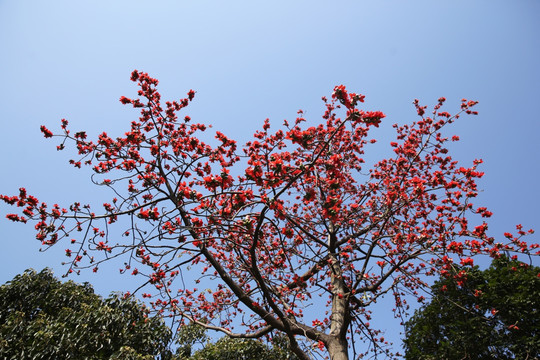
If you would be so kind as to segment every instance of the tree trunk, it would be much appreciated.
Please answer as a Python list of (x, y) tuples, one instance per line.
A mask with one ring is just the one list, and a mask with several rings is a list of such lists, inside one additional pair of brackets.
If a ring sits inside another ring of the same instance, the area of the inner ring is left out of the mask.
[(331, 360), (347, 360), (349, 359), (348, 352), (348, 347), (347, 342), (343, 340), (338, 338), (335, 338), (329, 342), (327, 346), (328, 346), (328, 350), (330, 357)]
[(327, 348), (329, 352), (331, 360), (348, 360), (348, 345), (346, 337), (348, 326), (350, 322), (348, 298), (346, 293), (347, 289), (343, 280), (341, 270), (339, 263), (334, 254), (331, 255), (332, 263), (331, 283), (332, 287), (332, 313), (330, 317), (331, 322), (329, 335), (330, 339), (327, 343)]

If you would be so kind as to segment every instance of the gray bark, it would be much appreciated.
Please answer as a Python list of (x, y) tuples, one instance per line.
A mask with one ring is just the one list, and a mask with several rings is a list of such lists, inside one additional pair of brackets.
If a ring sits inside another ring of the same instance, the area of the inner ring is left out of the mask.
[(330, 318), (331, 322), (329, 335), (331, 339), (327, 342), (327, 346), (331, 360), (348, 360), (348, 345), (346, 337), (348, 327), (350, 322), (348, 292), (345, 284), (342, 278), (341, 270), (334, 255), (332, 255), (332, 281), (331, 279), (333, 297), (332, 302), (332, 314)]
[(349, 359), (348, 352), (348, 345), (345, 339), (335, 338), (328, 343), (328, 350), (330, 357), (331, 360), (347, 360)]

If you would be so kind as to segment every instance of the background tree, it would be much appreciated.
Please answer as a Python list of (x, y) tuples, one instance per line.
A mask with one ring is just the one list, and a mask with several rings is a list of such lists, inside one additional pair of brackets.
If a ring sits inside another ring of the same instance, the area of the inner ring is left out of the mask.
[(33, 270), (28, 270), (0, 287), (0, 358), (9, 359), (154, 359), (156, 355), (168, 355), (167, 347), (172, 333), (160, 318), (148, 316), (148, 310), (144, 310), (141, 303), (114, 295), (104, 299), (95, 294), (91, 286), (87, 283), (80, 285), (70, 281), (63, 283), (56, 279), (48, 268), (38, 273)]
[[(264, 360), (295, 360), (298, 358), (288, 350), (288, 343), (287, 339), (279, 336), (273, 338), (271, 347), (258, 340), (250, 339), (238, 339), (227, 337), (223, 337), (213, 344), (206, 334), (206, 329), (199, 325), (193, 323), (179, 327), (177, 337), (177, 342), (179, 346), (177, 353), (180, 360), (249, 360), (253, 359)], [(194, 345), (199, 344), (199, 350), (195, 350)]]
[[(472, 255), (487, 254), (496, 257), (500, 251), (527, 253), (533, 248), (520, 238), (527, 233), (520, 228), (502, 244), (487, 235), (487, 222), (469, 220), (471, 213), (487, 219), (492, 213), (471, 203), (478, 193), (476, 180), (484, 175), (477, 168), (482, 160), (475, 160), (470, 167), (459, 166), (449, 155), (442, 129), (464, 113), (473, 114), (474, 101), (463, 100), (460, 113), (453, 116), (441, 109), (445, 99), (441, 97), (430, 114), (415, 100), (419, 121), (396, 127), (397, 140), (390, 143), (396, 156), (378, 162), (369, 170), (365, 169), (363, 154), (371, 142), (369, 130), (379, 125), (384, 113), (358, 109), (365, 96), (348, 92), (343, 85), (335, 87), (331, 100), (324, 98), (323, 123), (309, 127), (301, 111), (296, 120), (271, 133), (269, 120), (239, 152), (235, 141), (216, 131), (214, 142), (203, 134), (208, 126), (191, 122), (190, 116), (177, 116), (196, 94), (190, 89), (187, 98), (162, 104), (156, 79), (136, 70), (130, 78), (139, 85), (139, 99), (121, 97), (120, 102), (140, 110), (141, 115), (124, 135), (114, 138), (103, 132), (96, 141), (89, 141), (85, 132), (70, 133), (67, 120), (62, 120), (59, 151), (73, 141), (80, 155), (69, 162), (77, 168), (88, 165), (96, 172), (92, 178), (96, 185), (110, 188), (115, 194), (111, 201), (103, 204), (103, 213), (95, 213), (90, 204), (75, 203), (65, 208), (55, 204), (50, 207), (21, 188), (19, 196), (1, 196), (2, 201), (21, 208), (21, 214), (7, 214), (12, 221), (34, 221), (38, 240), (46, 247), (65, 239), (72, 244), (66, 253), (73, 258), (69, 272), (89, 267), (97, 271), (101, 262), (125, 256), (123, 270), (140, 277), (157, 291), (153, 306), (234, 338), (261, 338), (276, 330), (287, 335), (292, 351), (303, 360), (325, 352), (334, 360), (349, 358), (349, 346), (354, 357), (385, 351), (386, 340), (372, 327), (370, 306), (387, 293), (394, 295), (396, 317), (407, 310), (406, 294), (423, 300), (417, 288), (426, 287), (425, 276), (449, 273), (455, 260), (473, 266)], [(183, 276), (187, 270), (201, 272), (201, 276)], [(55, 134), (42, 125), (45, 138)], [(367, 341), (364, 349), (354, 344), (357, 340)], [(459, 279), (465, 272), (454, 275)]]
[(275, 345), (271, 347), (259, 341), (252, 339), (238, 339), (227, 337), (223, 337), (216, 342), (208, 344), (200, 350), (196, 352), (191, 356), (184, 360), (251, 360), (255, 359), (260, 360), (277, 360), (298, 359), (285, 349)]
[(540, 355), (540, 268), (523, 263), (504, 256), (494, 260), (489, 268), (483, 271), (475, 267), (466, 270), (467, 281), (459, 284), (451, 277), (446, 277), (436, 282), (432, 289), (434, 294), (430, 303), (417, 310), (414, 315), (406, 324), (406, 337), (404, 341), (407, 359), (537, 359)]

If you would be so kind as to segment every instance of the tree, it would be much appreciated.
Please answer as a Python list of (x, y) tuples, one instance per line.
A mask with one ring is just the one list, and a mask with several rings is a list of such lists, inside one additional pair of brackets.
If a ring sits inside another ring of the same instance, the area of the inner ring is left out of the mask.
[(280, 360), (295, 359), (294, 355), (291, 354), (285, 349), (275, 346), (271, 348), (259, 341), (252, 339), (238, 339), (227, 337), (223, 337), (216, 342), (208, 344), (203, 348), (185, 360), (251, 360), (255, 359), (260, 360)]
[[(251, 339), (238, 339), (225, 336), (214, 343), (209, 342), (209, 338), (206, 334), (206, 329), (199, 325), (192, 323), (180, 327), (178, 330), (177, 339), (179, 346), (177, 353), (180, 360), (248, 360), (254, 359), (263, 360), (298, 360), (288, 349), (288, 341), (282, 337), (277, 337), (273, 339), (273, 346), (270, 347), (257, 340)], [(202, 345), (201, 349), (193, 352), (195, 343)]]
[(92, 287), (87, 283), (80, 285), (70, 281), (63, 283), (56, 279), (48, 268), (38, 273), (33, 270), (28, 270), (0, 287), (0, 358), (7, 359), (140, 359), (154, 359), (158, 354), (166, 355), (171, 332), (161, 319), (154, 317), (148, 317), (148, 309), (143, 309), (141, 303), (114, 295), (104, 299), (94, 293)]
[[(472, 255), (485, 254), (497, 257), (501, 250), (528, 254), (539, 246), (522, 241), (523, 229), (497, 243), (486, 233), (489, 211), (472, 203), (478, 192), (476, 181), (484, 175), (477, 169), (482, 160), (475, 160), (469, 168), (461, 166), (449, 156), (442, 130), (462, 114), (473, 114), (474, 101), (463, 100), (460, 112), (453, 116), (441, 109), (445, 100), (441, 97), (430, 115), (416, 99), (414, 103), (420, 119), (412, 124), (396, 126), (397, 140), (390, 143), (396, 156), (379, 161), (366, 173), (363, 154), (371, 142), (368, 132), (386, 116), (381, 112), (358, 109), (365, 96), (348, 92), (344, 86), (336, 86), (330, 100), (324, 98), (323, 124), (308, 126), (301, 110), (295, 121), (272, 133), (268, 119), (239, 152), (236, 142), (217, 130), (214, 140), (203, 141), (206, 125), (192, 122), (188, 115), (178, 115), (196, 95), (191, 89), (186, 98), (161, 104), (157, 80), (142, 72), (134, 71), (130, 79), (139, 85), (138, 98), (120, 97), (121, 102), (140, 110), (140, 116), (123, 136), (113, 138), (104, 132), (94, 141), (88, 140), (85, 132), (70, 133), (67, 120), (62, 119), (62, 133), (55, 135), (45, 126), (40, 127), (45, 137), (61, 137), (60, 151), (71, 141), (78, 150), (78, 157), (70, 161), (74, 167), (91, 166), (95, 173), (92, 179), (96, 185), (112, 189), (115, 198), (104, 204), (101, 215), (79, 201), (66, 208), (54, 204), (51, 208), (21, 188), (19, 196), (2, 195), (3, 202), (19, 207), (22, 213), (6, 215), (11, 221), (34, 222), (38, 240), (46, 247), (64, 240), (72, 243), (66, 254), (73, 258), (68, 272), (90, 267), (97, 271), (101, 262), (124, 257), (123, 270), (141, 278), (156, 291), (142, 295), (153, 298), (154, 307), (234, 338), (262, 338), (276, 332), (287, 335), (292, 351), (303, 360), (326, 353), (334, 360), (349, 359), (349, 349), (354, 357), (387, 351), (381, 332), (370, 325), (370, 306), (387, 293), (394, 295), (396, 317), (407, 310), (407, 294), (423, 299), (417, 289), (427, 287), (424, 276), (448, 273), (457, 261), (473, 266)], [(191, 279), (183, 274), (189, 269), (202, 274)], [(362, 350), (355, 344), (359, 339), (367, 342)], [(468, 219), (478, 213), (479, 220)]]
[(482, 271), (475, 267), (466, 270), (468, 280), (460, 285), (451, 277), (444, 277), (433, 285), (433, 297), (429, 304), (416, 311), (414, 316), (406, 323), (406, 337), (404, 341), (407, 359), (537, 359), (540, 355), (540, 269), (518, 261), (502, 257), (494, 260), (489, 268)]

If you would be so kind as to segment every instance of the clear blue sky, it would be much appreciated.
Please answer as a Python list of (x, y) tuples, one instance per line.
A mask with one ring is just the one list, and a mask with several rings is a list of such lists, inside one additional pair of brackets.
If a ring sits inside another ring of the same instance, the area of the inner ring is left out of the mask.
[[(382, 145), (392, 140), (391, 123), (415, 121), (413, 98), (432, 106), (440, 95), (449, 99), (447, 111), (456, 111), (461, 97), (478, 100), (480, 116), (462, 119), (451, 129), (463, 139), (454, 149), (456, 157), (469, 165), (474, 158), (483, 158), (486, 175), (479, 185), (484, 191), (478, 201), (494, 211), (489, 233), (498, 237), (518, 224), (539, 229), (540, 121), (538, 113), (540, 77), (540, 1), (506, 1), (242, 1), (0, 1), (0, 120), (2, 128), (0, 194), (16, 194), (21, 185), (44, 202), (65, 204), (105, 200), (110, 196), (91, 186), (87, 170), (77, 171), (68, 166), (69, 152), (56, 153), (56, 141), (43, 139), (38, 127), (43, 124), (57, 131), (61, 117), (69, 120), (73, 130), (86, 130), (92, 135), (106, 130), (110, 135), (123, 134), (136, 114), (117, 102), (120, 95), (133, 96), (136, 90), (128, 75), (134, 69), (143, 70), (158, 78), (164, 99), (181, 98), (191, 88), (197, 91), (196, 101), (186, 111), (195, 120), (208, 123), (232, 137), (245, 141), (268, 117), (277, 123), (295, 118), (297, 109), (304, 109), (309, 120), (318, 121), (323, 112), (320, 97), (329, 95), (336, 84), (366, 95), (366, 108), (388, 114), (377, 134)], [(11, 210), (0, 205), (1, 253), (0, 284), (28, 268), (52, 267), (59, 276), (62, 272), (63, 245), (41, 254), (32, 227), (9, 222), (3, 217)], [(118, 265), (100, 269), (99, 275), (85, 274), (73, 280), (91, 282), (100, 294), (134, 289), (128, 278), (116, 276)], [(389, 312), (376, 314), (382, 323), (393, 324)], [(385, 154), (383, 147), (368, 156), (375, 159)], [(389, 330), (390, 339), (399, 340), (399, 331)]]

